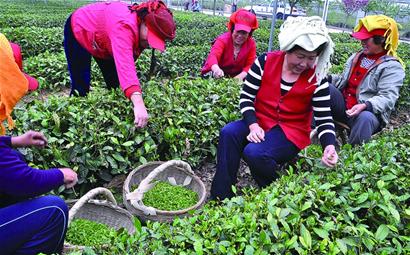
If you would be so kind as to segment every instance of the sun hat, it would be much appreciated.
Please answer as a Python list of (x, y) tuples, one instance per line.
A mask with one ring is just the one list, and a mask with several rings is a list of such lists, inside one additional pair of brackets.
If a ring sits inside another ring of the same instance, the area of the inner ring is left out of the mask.
[(144, 20), (146, 25), (148, 29), (148, 33), (147, 35), (149, 44), (152, 48), (157, 49), (161, 51), (165, 51), (165, 41), (167, 40), (171, 41), (175, 38), (176, 30), (176, 25), (171, 12), (162, 1), (150, 1), (158, 6), (156, 9), (152, 8), (147, 8), (152, 10), (145, 16)]
[(326, 45), (319, 55), (317, 59), (314, 76), (310, 77), (309, 83), (313, 77), (316, 76), (316, 81), (319, 82), (326, 77), (331, 65), (330, 58), (334, 51), (333, 48), (334, 44), (329, 35), (327, 27), (320, 17), (316, 16), (310, 17), (288, 17), (287, 19), (280, 28), (280, 32), (278, 36), (280, 50), (285, 51), (290, 51), (294, 46), (299, 46), (307, 51), (313, 51), (323, 44)]
[(239, 10), (233, 13), (230, 17), (230, 19), (227, 25), (229, 31), (230, 30), (231, 30), (234, 25), (234, 31), (245, 31), (249, 33), (254, 30), (258, 28), (258, 22), (256, 16), (252, 13), (245, 9), (239, 9)]
[[(400, 25), (393, 19), (387, 16), (383, 15), (371, 15), (363, 17), (359, 21), (359, 22), (354, 29), (352, 36), (358, 39), (363, 40), (359, 38), (364, 38), (366, 33), (372, 34), (372, 36), (376, 35), (380, 35), (386, 38), (385, 43), (385, 50), (387, 50), (387, 55), (395, 57), (403, 64), (403, 61), (399, 58), (397, 54), (397, 50), (399, 43), (399, 33), (398, 29)], [(385, 32), (382, 35), (381, 32), (383, 31)]]
[(367, 30), (365, 26), (363, 26), (358, 30), (360, 31), (354, 32), (352, 33), (352, 37), (353, 37), (359, 40), (365, 40), (370, 38), (374, 36), (384, 36), (386, 32), (386, 30), (384, 29), (375, 29), (370, 32)]

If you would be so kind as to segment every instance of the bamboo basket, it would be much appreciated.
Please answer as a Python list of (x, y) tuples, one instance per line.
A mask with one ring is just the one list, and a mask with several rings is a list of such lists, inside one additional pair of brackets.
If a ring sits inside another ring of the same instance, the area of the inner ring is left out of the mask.
[[(189, 211), (198, 209), (202, 207), (206, 198), (206, 191), (204, 183), (195, 175), (190, 166), (186, 162), (179, 160), (173, 160), (165, 162), (150, 162), (140, 166), (131, 172), (127, 177), (124, 183), (123, 190), (123, 202), (128, 211), (134, 215), (138, 216), (140, 220), (144, 222), (148, 220), (163, 222), (169, 222), (178, 217), (189, 216)], [(175, 211), (167, 211), (161, 210), (151, 207), (145, 206), (142, 201), (144, 194), (153, 187), (153, 180), (159, 180), (168, 182), (174, 185), (181, 185), (197, 193), (199, 198), (197, 203), (191, 207)], [(136, 186), (139, 187), (133, 192), (131, 188)]]
[[(68, 228), (73, 219), (78, 218), (84, 219), (107, 225), (108, 226), (116, 230), (123, 228), (130, 234), (134, 234), (135, 230), (132, 214), (126, 210), (118, 206), (114, 197), (108, 189), (99, 187), (91, 190), (79, 199), (75, 200), (67, 201), (68, 206), (71, 208), (69, 211)], [(82, 251), (85, 247), (68, 243), (64, 243), (63, 254), (68, 254), (75, 251)], [(98, 200), (93, 198), (98, 195), (104, 195), (108, 200)]]
[[(75, 203), (71, 208), (69, 212), (69, 217), (68, 226), (74, 218), (80, 218), (104, 224), (116, 230), (123, 228), (127, 230), (132, 235), (135, 231), (132, 214), (126, 210), (118, 206), (116, 201), (113, 195), (108, 189), (99, 187), (91, 190), (78, 200)], [(108, 200), (100, 200), (92, 199), (98, 195), (104, 195)]]

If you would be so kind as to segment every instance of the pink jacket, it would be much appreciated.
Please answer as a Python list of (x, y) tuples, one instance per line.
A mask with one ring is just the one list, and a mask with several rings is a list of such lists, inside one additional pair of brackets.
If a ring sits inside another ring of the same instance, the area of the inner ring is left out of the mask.
[(105, 59), (114, 58), (121, 89), (125, 91), (132, 86), (137, 85), (140, 91), (140, 84), (138, 79), (134, 61), (134, 54), (137, 58), (142, 51), (139, 47), (139, 29), (136, 13), (131, 13), (126, 3), (118, 2), (106, 2), (102, 3), (96, 3), (87, 5), (78, 9), (72, 14), (71, 23), (72, 30), (77, 41), (94, 57)]

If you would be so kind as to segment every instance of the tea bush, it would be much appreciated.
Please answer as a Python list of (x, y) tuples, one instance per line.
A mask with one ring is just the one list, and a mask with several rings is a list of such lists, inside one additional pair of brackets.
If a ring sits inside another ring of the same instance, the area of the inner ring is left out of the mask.
[[(381, 136), (366, 145), (359, 147), (344, 146), (340, 153), (341, 162), (335, 170), (324, 168), (316, 161), (307, 160), (295, 169), (289, 169), (287, 173), (262, 191), (248, 190), (243, 197), (236, 197), (218, 204), (210, 203), (189, 218), (176, 219), (171, 223), (148, 222), (147, 226), (137, 225), (137, 234), (130, 236), (125, 233), (120, 233), (113, 239), (109, 248), (96, 250), (97, 254), (124, 254), (128, 253), (143, 254), (320, 254), (410, 254), (410, 195), (408, 191), (410, 187), (410, 174), (408, 170), (410, 163), (410, 126), (406, 125), (401, 129)], [(320, 149), (311, 148), (310, 153), (320, 155)]]
[(22, 27), (12, 28), (8, 27), (0, 30), (10, 41), (11, 41), (20, 45), (22, 50), (23, 57), (26, 59), (27, 57), (34, 56), (47, 51), (51, 53), (55, 53), (63, 51), (63, 29), (59, 27), (46, 28), (36, 27)]
[(14, 111), (17, 127), (14, 132), (18, 134), (30, 129), (42, 131), (48, 136), (50, 146), (45, 149), (24, 151), (25, 156), (36, 166), (43, 169), (65, 166), (74, 166), (80, 174), (81, 193), (110, 180), (115, 175), (127, 173), (138, 165), (155, 160), (183, 159), (196, 166), (208, 158), (215, 156), (218, 133), (220, 128), (228, 122), (240, 118), (237, 109), (240, 86), (233, 80), (209, 80), (182, 78), (163, 83), (158, 80), (152, 80), (144, 88), (145, 102), (150, 115), (150, 123), (146, 129), (135, 129), (133, 123), (134, 118), (130, 101), (125, 98), (120, 90), (110, 90), (95, 87), (87, 97), (49, 96), (46, 101), (34, 100), (27, 104), (20, 104)]

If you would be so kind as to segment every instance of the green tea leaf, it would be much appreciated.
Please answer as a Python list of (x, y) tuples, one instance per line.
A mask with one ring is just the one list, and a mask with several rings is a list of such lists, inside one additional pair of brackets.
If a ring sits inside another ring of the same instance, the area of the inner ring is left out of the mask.
[(345, 242), (341, 239), (336, 239), (336, 241), (337, 245), (344, 255), (345, 254), (347, 253), (347, 247)]
[(128, 147), (133, 145), (134, 143), (134, 141), (128, 141), (124, 143), (123, 142), (122, 146)]
[(301, 239), (303, 240), (300, 240), (303, 246), (310, 249), (312, 244), (311, 234), (310, 233), (302, 223), (300, 229)]
[(197, 240), (197, 241), (194, 242), (194, 249), (196, 253), (196, 254), (201, 255), (203, 255), (203, 247), (202, 242)]
[(378, 241), (382, 241), (387, 237), (389, 233), (389, 228), (385, 225), (383, 224), (379, 226), (376, 232), (375, 237)]
[(324, 229), (314, 228), (313, 227), (313, 231), (320, 237), (324, 239), (328, 239), (329, 234), (327, 230)]
[(311, 208), (312, 204), (312, 202), (308, 201), (304, 203), (301, 209), (301, 211), (304, 211), (310, 208)]
[(254, 253), (254, 248), (252, 246), (248, 245), (247, 244), (244, 252), (244, 255), (253, 255)]

